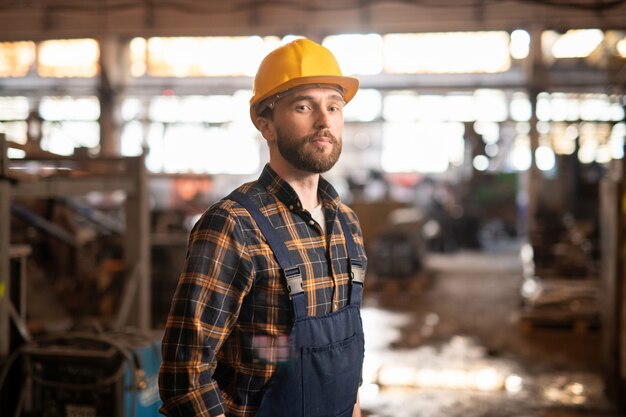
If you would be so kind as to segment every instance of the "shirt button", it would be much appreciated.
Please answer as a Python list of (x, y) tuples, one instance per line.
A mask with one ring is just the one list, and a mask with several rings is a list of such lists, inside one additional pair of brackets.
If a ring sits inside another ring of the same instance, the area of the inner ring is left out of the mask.
[(294, 208), (293, 204), (292, 206), (291, 204), (289, 207), (290, 210), (293, 210)]
[(310, 220), (309, 223), (310, 225), (314, 225), (315, 223), (315, 221), (314, 220)]

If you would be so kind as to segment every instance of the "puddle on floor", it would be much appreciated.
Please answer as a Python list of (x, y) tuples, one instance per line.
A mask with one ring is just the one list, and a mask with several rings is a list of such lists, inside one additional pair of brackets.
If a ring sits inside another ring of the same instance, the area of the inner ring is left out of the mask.
[[(411, 323), (411, 315), (394, 313), (376, 308), (363, 308), (362, 313), (365, 329), (366, 353), (360, 399), (364, 416), (373, 417), (505, 417), (511, 417), (587, 415), (598, 415), (611, 409), (603, 393), (604, 383), (600, 375), (589, 373), (550, 372), (529, 374), (513, 359), (493, 356), (474, 338), (458, 335), (436, 345), (426, 344), (415, 349), (392, 349), (403, 336), (400, 329)], [(439, 319), (434, 315), (420, 323), (422, 333), (437, 325)]]

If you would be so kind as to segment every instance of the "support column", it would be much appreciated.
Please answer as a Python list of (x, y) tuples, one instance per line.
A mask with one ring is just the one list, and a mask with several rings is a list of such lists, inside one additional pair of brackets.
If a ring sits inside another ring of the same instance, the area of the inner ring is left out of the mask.
[(541, 178), (542, 174), (536, 164), (536, 151), (539, 145), (539, 134), (537, 128), (538, 119), (536, 115), (537, 102), (537, 98), (540, 91), (534, 88), (530, 88), (528, 93), (531, 104), (532, 114), (529, 122), (530, 126), (529, 136), (530, 142), (531, 163), (527, 173), (527, 214), (526, 225), (530, 234), (535, 230), (538, 200)]
[(132, 275), (127, 278), (134, 280), (134, 285), (129, 286), (135, 294), (129, 294), (135, 301), (131, 310), (135, 310), (129, 315), (130, 323), (135, 326), (141, 331), (145, 332), (151, 329), (151, 273), (150, 250), (150, 215), (148, 181), (148, 175), (145, 165), (145, 158), (142, 156), (131, 160), (137, 191), (127, 196), (126, 207), (125, 261), (128, 271)]
[(3, 177), (3, 173), (6, 169), (6, 157), (7, 153), (6, 144), (4, 140), (4, 134), (0, 133), (0, 154), (2, 169), (0, 169), (0, 361), (10, 354), (10, 321), (9, 314), (10, 292), (10, 258), (9, 254), (10, 244), (10, 201), (11, 185), (8, 179)]
[(99, 90), (100, 112), (100, 155), (110, 157), (120, 156), (121, 151), (121, 131), (122, 127), (121, 106), (130, 77), (129, 69), (130, 64), (129, 41), (113, 37), (99, 38), (100, 52), (100, 83)]
[(539, 27), (534, 27), (530, 32), (530, 50), (526, 68), (526, 73), (528, 89), (527, 90), (532, 109), (530, 121), (530, 130), (529, 134), (530, 140), (531, 164), (528, 172), (527, 183), (527, 217), (526, 226), (529, 233), (534, 232), (536, 225), (536, 216), (538, 197), (542, 174), (536, 164), (536, 151), (539, 145), (539, 134), (537, 128), (538, 119), (536, 114), (537, 106), (537, 98), (539, 94), (547, 89), (549, 82), (546, 68), (545, 68), (542, 49), (541, 36), (543, 28)]
[(625, 310), (626, 290), (624, 279), (626, 269), (625, 254), (626, 241), (625, 224), (626, 217), (624, 169), (626, 168), (625, 161), (614, 161), (600, 185), (600, 239), (602, 256), (601, 269), (601, 293), (602, 301), (600, 307), (602, 322), (602, 360), (607, 396), (620, 410), (626, 410), (626, 329)]

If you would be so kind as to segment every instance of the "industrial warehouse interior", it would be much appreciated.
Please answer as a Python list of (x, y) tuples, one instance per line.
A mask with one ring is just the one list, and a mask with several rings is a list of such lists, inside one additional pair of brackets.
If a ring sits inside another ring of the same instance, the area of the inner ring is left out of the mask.
[(344, 110), (343, 152), (336, 166), (324, 175), (360, 219), (368, 262), (361, 313), (365, 336), (365, 357), (358, 400), (364, 417), (613, 417), (626, 415), (626, 172), (623, 165), (626, 134), (626, 0), (273, 0), (202, 1), (198, 0), (7, 0), (0, 2), (0, 416), (134, 417), (159, 415), (158, 373), (161, 362), (161, 341), (176, 286), (185, 261), (191, 228), (207, 208), (243, 183), (258, 178), (269, 158), (268, 145), (250, 121), (249, 104), (254, 76), (263, 57), (281, 45), (303, 36), (324, 45), (336, 55), (344, 75), (360, 78), (360, 90)]

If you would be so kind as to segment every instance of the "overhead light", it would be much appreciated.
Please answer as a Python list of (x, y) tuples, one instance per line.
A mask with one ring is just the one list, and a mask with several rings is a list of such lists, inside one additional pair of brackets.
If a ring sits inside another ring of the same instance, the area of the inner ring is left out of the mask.
[(625, 38), (621, 40), (617, 43), (616, 47), (619, 54), (622, 58), (626, 58), (626, 37), (623, 37)]
[(570, 30), (558, 37), (558, 38), (552, 47), (552, 53), (555, 58), (581, 58), (589, 56), (598, 46), (604, 38), (604, 33), (598, 29), (585, 29), (583, 30)]
[(523, 59), (528, 57), (530, 48), (530, 34), (525, 30), (518, 29), (511, 32), (510, 39), (510, 50), (511, 56), (515, 59)]
[(494, 32), (471, 32), (387, 34), (383, 36), (383, 43), (385, 59), (385, 71), (394, 74), (463, 73), (495, 73), (508, 71), (511, 66), (511, 57), (509, 48), (510, 38), (507, 32), (492, 31)]
[(99, 70), (99, 66), (98, 62), (100, 53), (98, 42), (94, 39), (69, 39), (67, 40), (49, 40), (41, 42), (38, 49), (38, 74), (43, 77), (56, 77), (60, 78), (69, 77), (93, 77), (97, 75)]
[(34, 42), (28, 41), (24, 41), (22, 42), (0, 42), (0, 77), (20, 77), (25, 76), (28, 74), (35, 62), (36, 52), (36, 46)]

